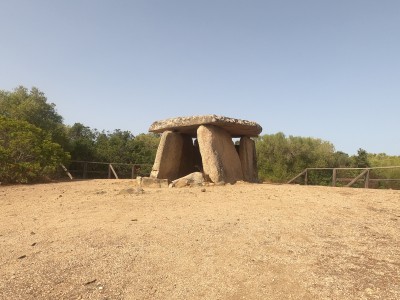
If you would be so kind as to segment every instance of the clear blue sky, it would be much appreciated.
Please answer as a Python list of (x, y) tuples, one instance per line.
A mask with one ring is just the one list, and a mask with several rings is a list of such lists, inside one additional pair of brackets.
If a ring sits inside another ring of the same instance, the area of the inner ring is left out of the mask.
[(400, 0), (282, 0), (268, 1), (200, 0), (196, 1), (152, 0), (135, 1), (53, 0), (1, 0), (0, 5), (0, 89), (11, 90), (20, 84), (29, 87), (35, 86), (42, 90), (64, 118), (66, 125), (78, 122), (100, 130), (128, 129), (135, 134), (146, 132), (152, 121), (176, 116), (216, 114), (256, 121), (263, 127), (263, 134), (281, 131), (288, 135), (312, 136), (330, 141), (340, 150), (353, 155), (360, 147), (370, 152), (400, 155)]

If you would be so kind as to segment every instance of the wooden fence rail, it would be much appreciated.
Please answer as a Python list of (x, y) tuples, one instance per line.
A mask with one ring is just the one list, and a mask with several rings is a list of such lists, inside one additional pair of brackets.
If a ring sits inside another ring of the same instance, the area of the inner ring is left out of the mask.
[[(72, 174), (81, 173), (81, 178), (79, 175), (79, 178), (87, 179), (89, 173), (103, 174), (107, 174), (107, 178), (110, 179), (112, 178), (119, 179), (120, 177), (117, 173), (116, 167), (124, 167), (130, 169), (129, 174), (130, 174), (130, 178), (134, 179), (138, 174), (142, 168), (146, 168), (150, 170), (151, 166), (150, 164), (137, 164), (115, 163), (98, 162), (80, 161), (71, 161), (70, 164), (82, 164), (82, 169), (78, 170), (69, 170), (66, 166), (62, 164), (60, 165), (62, 169), (67, 175), (71, 180), (76, 179)], [(89, 171), (89, 165), (107, 165), (107, 171)], [(150, 175), (147, 172), (146, 175)], [(143, 175), (142, 173), (138, 175)]]
[[(386, 166), (384, 167), (355, 168), (307, 168), (297, 175), (288, 181), (287, 184), (290, 184), (294, 182), (298, 179), (304, 176), (304, 184), (307, 185), (308, 183), (308, 176), (310, 171), (327, 171), (332, 170), (332, 186), (337, 186), (338, 181), (344, 182), (349, 181), (346, 187), (352, 187), (356, 182), (363, 181), (365, 188), (369, 188), (370, 182), (393, 182), (400, 181), (400, 179), (394, 178), (396, 179), (390, 178), (370, 178), (371, 174), (371, 171), (375, 170), (396, 169), (400, 169), (400, 166)], [(357, 171), (361, 171), (360, 174), (353, 178), (338, 178), (336, 172), (340, 170)]]

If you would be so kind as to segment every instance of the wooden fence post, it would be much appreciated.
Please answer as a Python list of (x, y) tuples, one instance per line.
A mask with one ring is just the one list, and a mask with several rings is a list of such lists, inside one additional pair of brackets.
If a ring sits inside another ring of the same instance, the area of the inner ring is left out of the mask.
[(368, 190), (369, 186), (370, 172), (370, 171), (369, 168), (365, 176), (365, 188), (367, 188)]
[(307, 169), (305, 169), (305, 170), (301, 172), (301, 173), (297, 175), (293, 178), (286, 183), (289, 184), (293, 182), (297, 179), (302, 176), (306, 173)]
[(305, 172), (305, 176), (304, 181), (305, 185), (308, 185), (308, 169), (306, 169)]
[(110, 164), (109, 163), (108, 178), (109, 180), (111, 177), (111, 171), (117, 180), (118, 179), (119, 179), (116, 172), (115, 171), (112, 165)]
[(134, 173), (136, 173), (135, 170), (135, 165), (132, 166), (131, 178), (134, 179), (136, 174)]
[(333, 169), (332, 182), (332, 186), (335, 187), (336, 187), (337, 175), (337, 169), (335, 168)]
[(73, 180), (73, 177), (66, 167), (62, 164), (60, 164), (65, 173), (66, 173), (71, 180)]
[(346, 187), (350, 187), (351, 186), (361, 178), (364, 177), (369, 170), (370, 169), (365, 169), (363, 172), (353, 179), (350, 183), (346, 185)]
[(83, 179), (87, 179), (88, 166), (88, 162), (84, 162), (83, 171)]

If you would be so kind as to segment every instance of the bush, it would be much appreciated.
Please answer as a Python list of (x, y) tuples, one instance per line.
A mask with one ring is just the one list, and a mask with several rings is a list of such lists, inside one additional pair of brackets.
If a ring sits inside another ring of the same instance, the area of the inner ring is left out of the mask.
[[(322, 140), (308, 137), (298, 137), (292, 136), (286, 137), (283, 133), (265, 135), (260, 137), (256, 140), (256, 144), (258, 161), (259, 179), (274, 182), (284, 182), (295, 176), (306, 168), (313, 167), (329, 167), (334, 165), (336, 159), (334, 146), (330, 143)], [(324, 182), (327, 180), (321, 175), (315, 174), (309, 179), (315, 182)]]
[(59, 164), (68, 159), (69, 155), (64, 151), (60, 145), (51, 141), (50, 135), (39, 128), (25, 121), (18, 120), (0, 117), (0, 181), (7, 183), (29, 183), (47, 180), (53, 174), (57, 171)]

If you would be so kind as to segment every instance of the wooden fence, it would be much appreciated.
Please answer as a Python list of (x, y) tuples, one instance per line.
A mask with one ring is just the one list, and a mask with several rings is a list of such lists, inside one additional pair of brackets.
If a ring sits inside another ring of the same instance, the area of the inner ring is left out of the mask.
[[(309, 176), (310, 172), (315, 171), (332, 171), (331, 184), (333, 186), (337, 186), (338, 182), (349, 182), (344, 186), (349, 187), (360, 181), (364, 183), (364, 188), (369, 188), (372, 182), (400, 182), (400, 178), (371, 178), (371, 173), (376, 170), (395, 169), (400, 169), (400, 166), (388, 166), (386, 167), (380, 167), (358, 168), (307, 168), (299, 174), (287, 182), (289, 184), (293, 183), (297, 180), (304, 176), (304, 184), (307, 185), (309, 180)], [(346, 171), (344, 170), (352, 171), (356, 171), (361, 172), (357, 176), (350, 178), (338, 178), (338, 171)]]
[(71, 161), (68, 167), (61, 165), (61, 167), (66, 175), (72, 180), (75, 179), (95, 179), (106, 178), (110, 179), (113, 178), (117, 179), (128, 178), (134, 179), (138, 176), (149, 176), (150, 174), (152, 165), (148, 164), (135, 164), (113, 163), (98, 162), (80, 161)]

